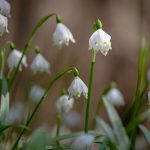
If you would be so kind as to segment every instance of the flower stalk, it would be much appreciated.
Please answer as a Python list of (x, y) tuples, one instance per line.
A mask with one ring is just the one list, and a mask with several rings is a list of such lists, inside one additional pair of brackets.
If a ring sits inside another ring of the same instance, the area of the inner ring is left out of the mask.
[(27, 53), (28, 49), (30, 46), (34, 37), (39, 30), (46, 21), (51, 18), (51, 17), (56, 15), (57, 17), (57, 14), (55, 13), (51, 13), (53, 14), (48, 14), (50, 15), (45, 16), (37, 23), (27, 41), (22, 51), (22, 55), (15, 70), (9, 83), (9, 90), (10, 90), (16, 78), (17, 74), (19, 71), (19, 67), (25, 54)]
[[(58, 79), (59, 79), (65, 75), (69, 73), (74, 73), (72, 74), (78, 73), (78, 70), (74, 67), (72, 68), (67, 69), (64, 71), (60, 72), (57, 74), (56, 75), (52, 81), (51, 80), (48, 86), (40, 100), (37, 104), (33, 111), (29, 117), (26, 123), (25, 124), (25, 125), (27, 128), (33, 119), (36, 113), (41, 105), (45, 99), (47, 97), (48, 93)], [(19, 141), (24, 133), (25, 133), (26, 129), (24, 128), (20, 133), (17, 139), (12, 148), (12, 150), (15, 150), (17, 146)]]
[[(59, 137), (60, 133), (61, 120), (61, 116), (60, 112), (57, 112), (57, 116), (56, 120), (57, 118), (56, 125), (56, 136)], [(58, 147), (60, 145), (59, 141), (56, 141)]]
[(90, 105), (91, 97), (92, 87), (93, 77), (94, 71), (94, 67), (96, 56), (95, 52), (93, 50), (93, 54), (90, 68), (90, 74), (88, 86), (88, 96), (86, 104), (86, 108), (85, 123), (84, 132), (87, 133), (88, 133), (88, 132), (89, 128), (88, 130), (89, 122), (89, 117)]

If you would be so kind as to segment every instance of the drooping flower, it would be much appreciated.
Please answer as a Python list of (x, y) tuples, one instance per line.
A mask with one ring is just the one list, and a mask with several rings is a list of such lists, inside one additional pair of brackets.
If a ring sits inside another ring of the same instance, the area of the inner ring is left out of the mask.
[(114, 88), (110, 89), (110, 90), (105, 96), (106, 100), (107, 100), (113, 104), (113, 105), (117, 106), (121, 106), (125, 105), (124, 98), (124, 97), (120, 90), (116, 88)]
[[(15, 49), (13, 49), (10, 54), (7, 61), (8, 67), (11, 69), (9, 70), (13, 70), (16, 66), (17, 67), (18, 64), (22, 56), (22, 52), (19, 51)], [(24, 56), (21, 63), (19, 67), (19, 70), (22, 71), (22, 65), (26, 67), (27, 67), (27, 60), (26, 56)]]
[(4, 16), (0, 14), (0, 36), (1, 36), (5, 33), (3, 32), (8, 32), (8, 28), (7, 30), (8, 25), (8, 21), (7, 17)]
[(109, 40), (111, 40), (111, 36), (109, 35), (101, 29), (99, 29), (95, 31), (92, 35), (89, 40), (89, 50), (94, 50), (96, 52), (100, 51), (102, 54), (106, 56), (108, 52), (108, 51), (112, 49), (111, 45), (111, 41)]
[(87, 100), (88, 90), (88, 89), (84, 82), (77, 76), (76, 76), (72, 82), (68, 89), (70, 99), (72, 97), (79, 98), (81, 95), (82, 93)]
[(63, 124), (69, 128), (74, 128), (82, 126), (81, 125), (82, 119), (81, 118), (81, 114), (80, 116), (79, 112), (72, 110), (71, 110), (67, 112), (63, 112), (62, 115), (62, 120)]
[(69, 95), (63, 95), (59, 97), (56, 103), (56, 107), (58, 112), (67, 112), (72, 109), (74, 101), (74, 99), (73, 98), (69, 99)]
[(71, 149), (74, 150), (91, 150), (91, 148), (94, 142), (94, 137), (92, 135), (86, 134), (84, 135), (80, 135), (82, 136), (77, 137), (71, 146)]
[(24, 107), (23, 103), (18, 101), (18, 102), (15, 103), (10, 109), (8, 114), (7, 115), (7, 119), (6, 117), (7, 123), (11, 124), (9, 123), (20, 123), (22, 121), (24, 113)]
[(40, 86), (36, 85), (32, 86), (32, 87), (29, 93), (29, 99), (34, 102), (39, 102), (39, 101), (43, 95), (45, 91), (45, 89)]
[(71, 32), (64, 24), (60, 22), (61, 23), (58, 23), (55, 30), (53, 34), (53, 40), (54, 44), (60, 48), (65, 45), (68, 46), (70, 41), (73, 43), (75, 43), (74, 37), (73, 36)]
[(8, 17), (10, 17), (10, 13), (11, 7), (10, 3), (5, 0), (0, 0), (0, 13), (5, 16)]
[(50, 73), (50, 65), (48, 61), (44, 58), (42, 54), (38, 53), (37, 55), (36, 53), (36, 56), (32, 62), (31, 66), (30, 67), (32, 71), (35, 75), (37, 73), (41, 73), (45, 72)]

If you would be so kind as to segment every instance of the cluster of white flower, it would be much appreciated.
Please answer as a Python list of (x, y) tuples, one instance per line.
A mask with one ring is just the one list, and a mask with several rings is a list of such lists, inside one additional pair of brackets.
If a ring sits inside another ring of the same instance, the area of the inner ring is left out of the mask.
[[(56, 29), (55, 30), (53, 34), (53, 38), (54, 44), (58, 46), (60, 48), (64, 45), (68, 46), (69, 45), (69, 41), (73, 41), (71, 42), (75, 43), (75, 41), (71, 32), (65, 25), (61, 23), (57, 23)], [(44, 57), (40, 52), (39, 50), (36, 54), (35, 58), (34, 58), (30, 67), (33, 73), (34, 74), (38, 73), (42, 73), (47, 72), (45, 73), (50, 73), (50, 64)], [(9, 69), (12, 70), (18, 65), (19, 61), (21, 58), (23, 54), (21, 51), (14, 49), (12, 49), (12, 51), (9, 56), (7, 61)], [(22, 69), (22, 65), (26, 67), (27, 65), (27, 58), (24, 54), (24, 56), (20, 65), (19, 68), (20, 72)], [(1, 28), (2, 25), (4, 25), (4, 23), (2, 24), (1, 22), (0, 28), (0, 30), (4, 30), (4, 28)], [(0, 20), (1, 20), (5, 21), (5, 19), (1, 19)], [(6, 16), (5, 18), (7, 19)], [(0, 17), (1, 18), (1, 15)]]
[(0, 0), (0, 36), (1, 36), (6, 32), (8, 32), (8, 28), (7, 30), (8, 24), (8, 18), (6, 17), (10, 17), (10, 13), (11, 7), (9, 3), (5, 0)]

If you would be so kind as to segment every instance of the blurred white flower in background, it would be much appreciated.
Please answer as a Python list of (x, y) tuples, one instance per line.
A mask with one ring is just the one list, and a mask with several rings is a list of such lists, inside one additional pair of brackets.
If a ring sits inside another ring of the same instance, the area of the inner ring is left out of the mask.
[(24, 114), (24, 104), (21, 102), (19, 101), (15, 103), (10, 109), (8, 114), (7, 115), (7, 119), (6, 119), (8, 123), (12, 123), (11, 124), (15, 123), (19, 123), (23, 120)]
[[(7, 63), (10, 70), (12, 70), (17, 67), (17, 66), (22, 55), (22, 52), (19, 51), (15, 49), (13, 49), (9, 55), (8, 58)], [(26, 67), (27, 67), (27, 60), (26, 56), (24, 56), (21, 63), (19, 67), (19, 70), (22, 71), (22, 65)]]
[(44, 58), (42, 54), (38, 53), (37, 55), (36, 53), (36, 56), (32, 62), (31, 66), (30, 67), (32, 71), (34, 74), (39, 73), (44, 73), (42, 72), (50, 73), (50, 65), (48, 61)]
[(56, 102), (56, 107), (58, 112), (67, 112), (72, 109), (74, 103), (74, 99), (73, 98), (69, 99), (69, 95), (64, 95), (60, 96)]
[(68, 89), (70, 99), (72, 97), (79, 98), (81, 95), (82, 93), (87, 100), (88, 93), (88, 89), (84, 82), (77, 76), (76, 76), (72, 82)]
[(45, 91), (45, 89), (40, 86), (36, 85), (32, 86), (32, 87), (29, 93), (29, 99), (34, 102), (39, 102), (39, 101), (43, 95)]
[(81, 126), (81, 122), (82, 122), (81, 116), (77, 111), (71, 110), (72, 111), (64, 112), (62, 114), (62, 120), (63, 124), (69, 128), (73, 128), (80, 127)]
[(60, 48), (63, 48), (61, 47), (65, 45), (68, 46), (70, 41), (73, 43), (75, 43), (74, 37), (73, 36), (70, 30), (62, 23), (58, 23), (55, 30), (53, 34), (53, 40), (54, 44)]
[(124, 97), (120, 90), (116, 88), (111, 88), (105, 96), (106, 100), (107, 100), (113, 104), (113, 105), (117, 106), (121, 106), (125, 105)]
[(11, 6), (9, 2), (5, 0), (0, 0), (0, 14), (1, 14), (7, 17), (10, 17)]
[(86, 134), (84, 135), (82, 135), (76, 138), (72, 144), (71, 146), (72, 150), (90, 150), (94, 142), (94, 137), (92, 135)]
[(106, 56), (108, 52), (108, 51), (112, 49), (110, 39), (111, 41), (111, 36), (109, 35), (101, 29), (99, 29), (93, 33), (89, 40), (89, 50), (94, 50), (96, 52), (100, 51), (102, 54)]
[(8, 32), (8, 28), (7, 30), (8, 25), (8, 21), (7, 17), (4, 16), (0, 14), (0, 36), (1, 36), (5, 33), (3, 32)]

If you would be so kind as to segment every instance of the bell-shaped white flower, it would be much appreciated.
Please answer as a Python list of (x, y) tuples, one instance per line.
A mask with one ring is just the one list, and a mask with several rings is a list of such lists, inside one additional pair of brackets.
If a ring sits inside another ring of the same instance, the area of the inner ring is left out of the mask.
[[(9, 55), (7, 62), (8, 66), (10, 69), (11, 70), (13, 70), (16, 66), (17, 68), (18, 62), (19, 64), (20, 59), (22, 56), (22, 52), (19, 51), (15, 49), (13, 49)], [(22, 71), (22, 65), (26, 67), (27, 67), (27, 60), (26, 56), (24, 56), (21, 63), (19, 67), (19, 70)]]
[(77, 137), (71, 146), (71, 149), (74, 150), (91, 150), (92, 146), (94, 142), (94, 137), (92, 135), (86, 134), (84, 135), (80, 135), (82, 136)]
[(36, 85), (32, 86), (32, 87), (29, 93), (29, 99), (34, 102), (39, 102), (39, 101), (44, 94), (45, 90), (45, 89), (40, 86)]
[(120, 90), (116, 88), (114, 88), (110, 89), (110, 90), (105, 96), (106, 100), (107, 100), (113, 104), (113, 105), (117, 106), (121, 106), (125, 105), (124, 97)]
[(74, 99), (73, 98), (69, 99), (69, 95), (63, 95), (59, 97), (56, 103), (56, 107), (58, 112), (67, 112), (72, 109), (74, 101)]
[(18, 102), (15, 103), (10, 109), (8, 114), (7, 115), (7, 119), (6, 117), (7, 123), (11, 124), (9, 123), (20, 123), (22, 121), (24, 113), (24, 107), (23, 103), (18, 101)]
[(64, 125), (68, 127), (69, 128), (74, 128), (81, 127), (82, 119), (80, 113), (74, 110), (71, 110), (67, 112), (63, 112), (62, 114), (62, 118), (61, 118)]
[(0, 0), (0, 13), (5, 16), (8, 17), (10, 17), (10, 13), (11, 7), (10, 3), (5, 0)]
[(111, 41), (109, 40), (111, 40), (111, 36), (109, 35), (101, 29), (99, 29), (95, 31), (92, 35), (89, 40), (89, 48), (90, 50), (94, 50), (96, 52), (101, 51), (102, 54), (106, 56), (108, 52), (108, 51), (112, 49), (111, 45)]
[(7, 17), (4, 16), (0, 14), (0, 36), (1, 36), (5, 33), (3, 32), (8, 32), (8, 28), (7, 30), (8, 25), (8, 21)]
[(45, 72), (50, 73), (50, 63), (44, 58), (42, 54), (38, 53), (37, 55), (36, 53), (36, 56), (32, 62), (31, 66), (30, 67), (32, 71), (34, 74), (38, 73), (42, 73)]
[(68, 46), (70, 41), (73, 43), (75, 43), (74, 37), (73, 36), (70, 30), (62, 23), (58, 23), (55, 30), (53, 34), (53, 40), (54, 44), (58, 46), (60, 48), (65, 45)]
[(70, 99), (72, 97), (79, 98), (83, 92), (84, 97), (87, 99), (88, 93), (88, 89), (84, 82), (77, 76), (76, 76), (72, 82), (69, 88), (68, 89)]

